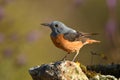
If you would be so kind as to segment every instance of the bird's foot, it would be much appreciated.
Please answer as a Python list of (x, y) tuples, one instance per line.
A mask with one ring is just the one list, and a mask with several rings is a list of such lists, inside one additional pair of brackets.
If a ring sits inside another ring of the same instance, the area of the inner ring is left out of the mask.
[(62, 58), (61, 61), (65, 61), (66, 60), (66, 56)]
[(61, 61), (65, 61), (68, 54), (66, 54), (61, 60)]

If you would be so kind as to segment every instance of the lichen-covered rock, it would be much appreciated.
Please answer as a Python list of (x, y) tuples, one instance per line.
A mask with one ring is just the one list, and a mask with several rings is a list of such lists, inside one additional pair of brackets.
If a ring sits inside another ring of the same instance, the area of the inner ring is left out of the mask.
[(120, 78), (120, 64), (116, 64), (112, 63), (113, 64), (106, 64), (102, 65), (104, 64), (93, 65), (89, 65), (85, 68), (87, 68), (87, 70), (94, 71), (97, 73), (101, 73), (103, 75), (112, 75), (116, 77), (116, 78)]
[[(37, 67), (30, 68), (29, 72), (31, 75), (33, 79), (34, 80), (120, 80), (120, 78), (118, 76), (117, 78), (114, 76), (107, 74), (108, 75), (103, 75), (99, 73), (97, 73), (94, 71), (89, 70), (86, 68), (87, 67), (83, 65), (78, 62), (77, 63), (70, 61), (56, 61), (58, 62), (48, 64), (44, 64), (40, 66), (35, 66)], [(118, 77), (119, 79), (117, 79)]]
[(97, 75), (90, 79), (91, 80), (120, 80), (114, 77), (115, 76), (108, 75)]
[(82, 70), (81, 69), (78, 64), (70, 61), (58, 61), (58, 62), (47, 64), (43, 64), (43, 65), (31, 68), (30, 68), (29, 72), (31, 75), (33, 79), (34, 80), (89, 80)]

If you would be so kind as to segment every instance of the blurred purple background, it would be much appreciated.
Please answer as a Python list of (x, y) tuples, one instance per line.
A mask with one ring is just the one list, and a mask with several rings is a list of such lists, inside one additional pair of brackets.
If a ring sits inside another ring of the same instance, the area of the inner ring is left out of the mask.
[[(118, 0), (69, 0), (71, 1), (65, 0), (49, 0), (51, 1), (43, 0), (0, 0), (0, 53), (1, 51), (0, 58), (0, 79), (3, 80), (16, 80), (27, 79), (25, 80), (31, 79), (30, 75), (28, 73), (28, 69), (33, 66), (38, 65), (45, 63), (49, 63), (55, 61), (61, 60), (61, 58), (67, 53), (55, 47), (50, 39), (50, 32), (51, 32), (49, 28), (41, 26), (40, 24), (44, 22), (50, 22), (56, 20), (64, 22), (66, 25), (79, 31), (91, 33), (92, 32), (96, 32), (100, 34), (98, 35), (93, 37), (94, 39), (102, 41), (100, 42), (102, 43), (98, 44), (87, 45), (82, 48), (79, 55), (76, 60), (86, 65), (95, 64), (103, 64), (116, 63), (120, 63), (120, 8), (120, 1)], [(71, 60), (74, 54), (70, 54), (72, 55), (69, 55), (68, 59)], [(91, 53), (92, 50), (94, 54)]]

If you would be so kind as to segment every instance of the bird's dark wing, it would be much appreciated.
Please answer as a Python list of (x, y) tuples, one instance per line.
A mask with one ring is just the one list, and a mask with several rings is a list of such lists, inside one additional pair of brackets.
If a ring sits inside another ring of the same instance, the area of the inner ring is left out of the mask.
[(94, 35), (98, 35), (98, 33), (88, 33), (80, 32), (76, 32), (79, 33), (83, 36), (86, 37), (90, 37)]
[(74, 41), (80, 41), (85, 42), (87, 38), (88, 39), (90, 36), (94, 35), (97, 35), (97, 33), (89, 33), (77, 32), (73, 32), (75, 33), (67, 32), (69, 33), (65, 33), (64, 36), (65, 39), (71, 41), (71, 42)]

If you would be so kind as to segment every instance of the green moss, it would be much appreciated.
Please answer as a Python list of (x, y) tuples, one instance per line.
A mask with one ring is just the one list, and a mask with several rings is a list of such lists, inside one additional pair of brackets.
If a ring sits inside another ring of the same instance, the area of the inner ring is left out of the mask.
[(79, 74), (79, 70), (78, 72), (77, 68), (75, 68), (75, 72), (78, 74)]
[(80, 66), (82, 70), (86, 75), (88, 78), (93, 78), (94, 76), (98, 74), (99, 73), (97, 73), (93, 71), (87, 70), (86, 66), (82, 64), (80, 64)]

